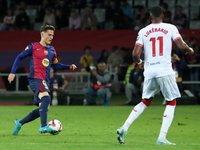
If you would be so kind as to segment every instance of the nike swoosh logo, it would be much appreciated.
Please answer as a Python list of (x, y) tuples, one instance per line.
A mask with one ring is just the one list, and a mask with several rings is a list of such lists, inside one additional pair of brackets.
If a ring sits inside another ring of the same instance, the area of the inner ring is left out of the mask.
[(167, 117), (167, 115), (163, 115), (163, 117)]
[(137, 112), (137, 110), (133, 109), (133, 111)]

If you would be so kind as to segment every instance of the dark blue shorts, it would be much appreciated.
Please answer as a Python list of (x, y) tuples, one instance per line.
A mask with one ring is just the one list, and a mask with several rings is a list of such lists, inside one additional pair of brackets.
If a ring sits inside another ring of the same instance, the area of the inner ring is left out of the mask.
[(30, 87), (34, 93), (34, 105), (39, 105), (39, 104), (41, 101), (38, 96), (39, 92), (47, 92), (49, 93), (50, 91), (48, 87), (48, 86), (44, 80), (40, 79), (30, 79), (29, 82)]

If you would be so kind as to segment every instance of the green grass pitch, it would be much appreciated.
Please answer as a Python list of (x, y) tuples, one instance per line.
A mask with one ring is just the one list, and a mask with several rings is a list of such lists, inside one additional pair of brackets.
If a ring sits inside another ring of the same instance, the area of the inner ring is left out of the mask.
[(0, 106), (0, 114), (1, 118), (0, 129), (0, 150), (32, 150), (30, 149), (39, 150), (105, 150), (159, 150), (200, 150), (200, 113), (199, 106), (177, 106), (176, 109), (174, 120), (169, 130), (167, 137), (168, 140), (177, 144), (176, 146), (171, 145), (169, 146), (159, 146), (155, 145), (161, 125), (163, 111), (164, 113), (165, 106), (152, 105), (144, 111), (142, 115), (132, 124), (128, 131), (126, 138), (126, 142), (124, 145), (120, 145), (117, 140), (117, 136), (116, 131), (124, 122), (133, 108), (133, 106), (63, 106), (51, 106), (48, 115), (48, 121), (52, 119), (56, 119), (60, 120), (63, 126), (62, 132), (58, 135), (42, 134), (39, 133), (40, 119), (34, 121), (24, 125), (17, 136), (13, 136), (12, 133), (14, 126), (14, 119), (21, 119), (31, 111), (37, 107), (33, 106)]

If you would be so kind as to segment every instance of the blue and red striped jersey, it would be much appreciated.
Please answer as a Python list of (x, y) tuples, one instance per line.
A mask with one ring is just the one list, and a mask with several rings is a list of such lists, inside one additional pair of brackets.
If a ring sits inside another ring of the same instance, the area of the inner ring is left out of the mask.
[(58, 62), (57, 57), (56, 51), (55, 50), (53, 46), (44, 47), (38, 42), (34, 43), (33, 43), (27, 46), (23, 53), (26, 56), (24, 57), (29, 56), (30, 58), (30, 71), (31, 71), (28, 77), (29, 78), (36, 78), (40, 79), (45, 80), (48, 85), (49, 85), (50, 77), (49, 73), (50, 73), (51, 64), (55, 64)]

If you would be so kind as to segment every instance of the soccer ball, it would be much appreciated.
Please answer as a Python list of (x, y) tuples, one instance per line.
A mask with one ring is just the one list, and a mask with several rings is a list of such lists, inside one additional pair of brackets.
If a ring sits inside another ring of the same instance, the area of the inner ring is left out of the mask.
[(59, 134), (62, 130), (62, 125), (60, 121), (55, 119), (54, 119), (50, 121), (49, 121), (47, 125), (51, 128), (59, 132), (51, 133), (49, 134), (55, 135)]

